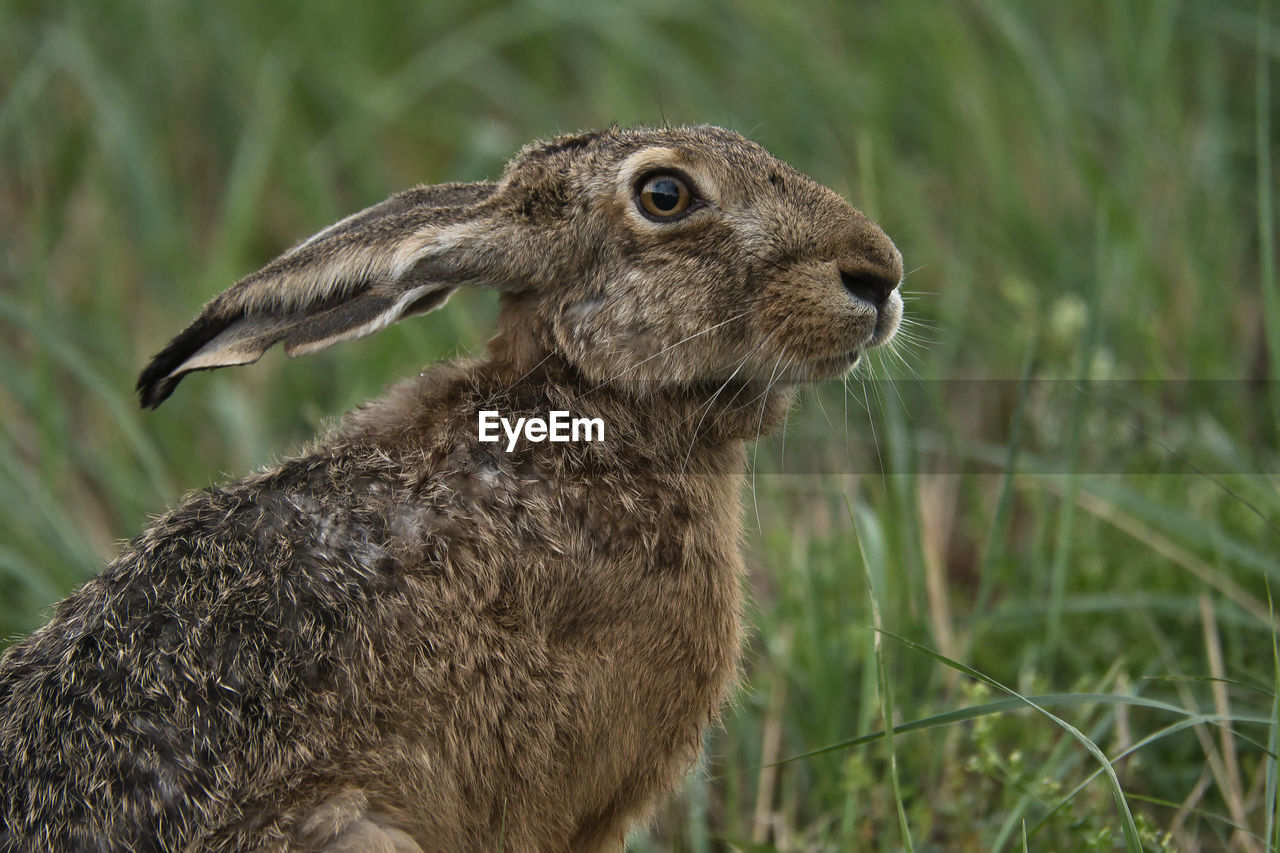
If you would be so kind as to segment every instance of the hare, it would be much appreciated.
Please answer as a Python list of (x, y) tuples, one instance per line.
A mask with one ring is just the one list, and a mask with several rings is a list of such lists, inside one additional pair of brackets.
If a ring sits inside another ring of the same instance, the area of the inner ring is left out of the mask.
[[(357, 410), (302, 454), (238, 482), (190, 495), (55, 609), (49, 622), (0, 658), (0, 851), (172, 851), (614, 851), (687, 771), (739, 670), (743, 443), (780, 424), (797, 382), (840, 376), (894, 334), (901, 317), (902, 256), (882, 230), (840, 198), (736, 133), (704, 126), (586, 132), (527, 145), (494, 182), (416, 187), (328, 227), (219, 295), (144, 370), (137, 386), (143, 406), (159, 406), (188, 372), (253, 362), (276, 343), (295, 356), (436, 308), (467, 283), (500, 292), (499, 329), (486, 357), (435, 366)], [(603, 441), (551, 442), (528, 431), (513, 446), (479, 440), (483, 411), (514, 420), (568, 411), (604, 424)]]

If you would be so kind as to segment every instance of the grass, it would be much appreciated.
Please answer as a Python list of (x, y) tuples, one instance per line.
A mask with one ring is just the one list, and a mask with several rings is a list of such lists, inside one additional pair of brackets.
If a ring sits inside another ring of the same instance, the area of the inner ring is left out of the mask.
[(875, 380), (812, 389), (781, 437), (760, 443), (748, 506), (752, 634), (745, 686), (708, 743), (707, 759), (634, 850), (1280, 849), (1277, 817), (1280, 668), (1270, 590), (1280, 578), (1280, 493), (1277, 489), (1280, 317), (1275, 277), (1273, 126), (1280, 27), (1265, 0), (1033, 3), (1016, 0), (859, 5), (830, 2), (391, 2), (357, 14), (341, 3), (16, 2), (0, 9), (0, 560), (0, 636), (18, 636), (181, 493), (249, 470), (297, 447), (322, 424), (420, 365), (483, 346), (495, 306), (483, 296), (458, 297), (446, 310), (295, 363), (272, 357), (251, 369), (194, 378), (158, 413), (140, 413), (130, 397), (135, 372), (211, 295), (315, 229), (411, 183), (489, 178), (523, 142), (558, 131), (610, 123), (710, 121), (739, 129), (845, 195), (879, 221), (905, 253), (916, 344), (874, 366)]

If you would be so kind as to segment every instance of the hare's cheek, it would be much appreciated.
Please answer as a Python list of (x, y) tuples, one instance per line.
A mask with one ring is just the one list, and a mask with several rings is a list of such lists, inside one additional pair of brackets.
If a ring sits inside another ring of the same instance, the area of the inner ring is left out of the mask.
[[(557, 314), (553, 323), (553, 333), (557, 347), (588, 378), (597, 381), (615, 380), (624, 376), (630, 381), (643, 381), (649, 372), (636, 370), (634, 365), (661, 353), (664, 336), (625, 296), (592, 296), (569, 304)], [(662, 359), (651, 359), (655, 364)]]

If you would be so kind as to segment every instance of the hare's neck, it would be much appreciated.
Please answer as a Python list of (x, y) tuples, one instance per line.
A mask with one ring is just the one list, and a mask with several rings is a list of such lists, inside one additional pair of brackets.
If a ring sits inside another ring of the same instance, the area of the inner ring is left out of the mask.
[(638, 394), (623, 392), (621, 405), (633, 409), (637, 414), (639, 428), (655, 445), (686, 449), (724, 445), (736, 446), (773, 432), (781, 425), (792, 399), (791, 389), (783, 387), (768, 387), (762, 382), (734, 383), (709, 382), (695, 385), (647, 389)]
[(545, 404), (570, 413), (574, 417), (598, 419), (604, 425), (607, 440), (590, 453), (599, 464), (614, 461), (625, 466), (630, 459), (644, 459), (650, 465), (660, 467), (665, 459), (679, 472), (730, 470), (740, 469), (743, 443), (773, 431), (781, 424), (791, 400), (791, 390), (775, 386), (767, 389), (763, 383), (680, 385), (665, 387), (650, 383), (647, 387), (602, 385), (579, 377), (572, 369), (553, 368), (535, 388), (547, 395)]
[(575, 408), (595, 407), (619, 426), (620, 434), (660, 451), (711, 449), (719, 445), (746, 442), (772, 432), (780, 426), (793, 397), (793, 389), (783, 382), (712, 380), (668, 384), (649, 375), (623, 370), (605, 383), (586, 375), (595, 371), (580, 370), (554, 348), (552, 337), (536, 311), (518, 297), (508, 296), (503, 299), (499, 325), (502, 331), (488, 343), (490, 353), (484, 368), (508, 388), (542, 389), (575, 404)]

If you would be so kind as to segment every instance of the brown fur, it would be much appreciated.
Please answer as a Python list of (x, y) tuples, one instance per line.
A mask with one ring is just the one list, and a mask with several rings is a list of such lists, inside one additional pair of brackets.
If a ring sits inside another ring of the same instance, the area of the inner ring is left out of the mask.
[[(687, 770), (736, 675), (740, 634), (740, 492), (744, 442), (779, 423), (796, 381), (838, 375), (897, 328), (902, 260), (884, 233), (837, 197), (731, 131), (704, 127), (599, 131), (528, 146), (496, 183), (412, 189), (323, 231), (218, 297), (142, 374), (142, 402), (156, 406), (189, 370), (253, 360), (275, 342), (303, 352), (437, 306), (460, 284), (476, 281), (503, 292), (500, 328), (487, 359), (437, 366), (355, 413), (305, 454), (241, 481), (191, 496), (132, 543), (119, 558), (58, 606), (50, 622), (0, 659), (0, 850), (614, 850)], [(510, 418), (564, 410), (605, 421), (603, 443), (480, 444), (476, 413), (486, 408)], [(695, 183), (700, 205), (679, 221), (652, 222), (637, 212), (635, 182), (654, 169), (677, 170)]]

